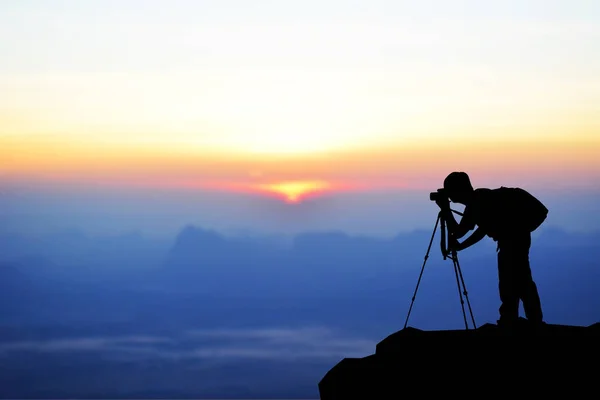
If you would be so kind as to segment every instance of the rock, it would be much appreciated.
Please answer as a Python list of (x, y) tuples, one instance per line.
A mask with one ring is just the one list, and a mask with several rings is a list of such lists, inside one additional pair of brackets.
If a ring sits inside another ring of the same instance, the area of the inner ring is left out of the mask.
[(594, 393), (596, 378), (595, 361), (600, 357), (600, 322), (587, 327), (547, 324), (538, 328), (530, 326), (524, 321), (510, 331), (491, 324), (468, 330), (425, 331), (409, 327), (390, 335), (377, 345), (374, 354), (363, 358), (346, 358), (336, 365), (323, 377), (318, 386), (321, 400), (358, 399), (398, 399), (423, 395), (473, 397), (508, 395), (518, 397), (555, 395), (574, 397)]

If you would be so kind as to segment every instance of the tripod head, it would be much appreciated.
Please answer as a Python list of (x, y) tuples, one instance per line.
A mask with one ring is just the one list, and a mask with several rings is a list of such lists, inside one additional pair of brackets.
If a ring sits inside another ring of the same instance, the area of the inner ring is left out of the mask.
[[(453, 259), (457, 259), (456, 250), (450, 246), (450, 238), (453, 232), (450, 232), (445, 219), (442, 211), (440, 211), (438, 217), (441, 222), (440, 227), (441, 231), (441, 235), (440, 246), (442, 255), (444, 260), (448, 258)], [(450, 209), (450, 211), (462, 216), (463, 214), (455, 210)]]

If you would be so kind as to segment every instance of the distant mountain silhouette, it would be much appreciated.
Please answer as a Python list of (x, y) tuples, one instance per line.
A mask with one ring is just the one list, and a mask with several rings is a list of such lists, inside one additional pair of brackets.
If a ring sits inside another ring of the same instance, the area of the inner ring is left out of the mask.
[[(256, 238), (229, 238), (214, 231), (188, 226), (179, 234), (165, 261), (161, 279), (172, 284), (205, 293), (228, 293), (249, 295), (253, 293), (307, 296), (362, 298), (367, 303), (386, 294), (390, 298), (406, 300), (414, 287), (431, 233), (424, 231), (400, 234), (390, 239), (354, 236), (339, 232), (313, 232), (297, 235), (289, 248), (269, 245)], [(539, 237), (531, 255), (533, 269), (539, 273), (539, 285), (547, 300), (557, 285), (565, 293), (567, 302), (577, 294), (577, 289), (588, 287), (591, 281), (600, 283), (600, 278), (593, 267), (600, 256), (600, 248), (594, 244), (595, 233), (585, 234), (579, 245), (572, 244), (571, 235), (555, 229)], [(489, 316), (495, 313), (497, 307), (496, 244), (490, 240), (475, 248), (466, 250), (460, 255), (467, 285), (479, 310), (490, 310)], [(449, 297), (454, 305), (455, 288), (450, 284), (449, 262), (442, 260), (436, 239), (425, 274), (424, 292), (436, 293), (435, 298), (428, 294), (420, 297), (419, 308), (423, 307), (427, 315), (440, 308), (440, 298)]]
[(318, 384), (321, 400), (334, 400), (359, 398), (394, 399), (405, 397), (411, 393), (421, 396), (454, 397), (481, 395), (481, 391), (489, 391), (496, 396), (537, 396), (541, 395), (579, 397), (586, 396), (596, 390), (596, 380), (586, 360), (597, 359), (600, 353), (597, 343), (600, 338), (600, 322), (586, 327), (549, 324), (541, 328), (533, 329), (521, 318), (521, 325), (511, 332), (507, 332), (492, 324), (486, 324), (476, 329), (466, 330), (426, 331), (408, 327), (387, 337), (377, 345), (374, 354), (361, 358), (346, 358), (333, 367)]
[(219, 281), (219, 291), (242, 290), (247, 293), (267, 284), (269, 291), (280, 289), (281, 294), (320, 293), (331, 295), (366, 290), (385, 290), (386, 282), (398, 282), (408, 264), (419, 264), (425, 242), (421, 240), (422, 234), (404, 234), (392, 239), (383, 239), (350, 235), (340, 232), (309, 232), (295, 236), (288, 248), (263, 241), (259, 238), (230, 238), (211, 230), (189, 226), (180, 232), (164, 263), (163, 276), (166, 281), (180, 281), (183, 276), (190, 278), (185, 284), (190, 288), (196, 287), (200, 290), (215, 289), (208, 281)]
[(600, 231), (584, 232), (569, 232), (557, 227), (549, 227), (541, 231), (536, 240), (540, 245), (555, 247), (583, 247), (596, 246), (600, 241)]
[[(308, 232), (288, 239), (256, 236), (230, 237), (216, 231), (190, 225), (184, 228), (171, 243), (150, 240), (137, 233), (96, 238), (70, 232), (75, 242), (87, 242), (85, 253), (76, 246), (73, 251), (80, 257), (78, 264), (65, 266), (58, 261), (68, 258), (70, 241), (66, 245), (56, 242), (58, 235), (31, 238), (19, 237), (20, 257), (8, 245), (16, 240), (6, 236), (1, 238), (0, 262), (8, 263), (35, 283), (37, 290), (55, 294), (45, 308), (62, 300), (72, 308), (82, 307), (85, 301), (73, 302), (67, 299), (76, 294), (108, 302), (107, 292), (131, 305), (147, 296), (170, 293), (169, 303), (177, 302), (184, 293), (211, 297), (214, 310), (234, 299), (245, 299), (244, 304), (257, 310), (271, 303), (289, 306), (316, 318), (343, 324), (363, 318), (366, 326), (377, 321), (390, 328), (393, 321), (400, 320), (408, 305), (431, 234), (426, 231), (405, 232), (388, 239), (351, 235), (341, 232)], [(600, 281), (600, 273), (596, 267), (600, 249), (594, 242), (597, 233), (575, 234), (553, 229), (538, 236), (531, 257), (550, 322), (569, 324), (591, 323), (599, 318), (600, 296), (596, 289)], [(451, 263), (442, 259), (436, 238), (424, 275), (413, 315), (415, 326), (426, 329), (454, 327), (459, 309)], [(490, 241), (461, 253), (461, 265), (478, 322), (494, 322), (498, 310), (495, 242)], [(61, 311), (56, 309), (56, 318), (60, 318)], [(74, 289), (80, 283), (85, 289)]]
[(138, 232), (123, 233), (118, 235), (90, 236), (78, 230), (68, 230), (44, 235), (0, 234), (0, 261), (17, 261), (34, 256), (41, 257), (63, 267), (68, 266), (106, 270), (123, 269), (123, 265), (129, 268), (158, 266), (168, 247), (172, 243), (163, 240), (148, 238)]

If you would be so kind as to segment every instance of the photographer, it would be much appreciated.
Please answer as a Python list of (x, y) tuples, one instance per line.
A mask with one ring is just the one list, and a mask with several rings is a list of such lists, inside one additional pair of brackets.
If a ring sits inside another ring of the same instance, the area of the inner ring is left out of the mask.
[[(451, 172), (444, 181), (444, 188), (430, 196), (441, 209), (443, 217), (447, 223), (449, 234), (449, 248), (460, 251), (477, 243), (487, 235), (497, 242), (498, 260), (499, 294), (501, 299), (499, 326), (511, 328), (517, 323), (519, 315), (519, 301), (523, 302), (524, 311), (529, 322), (536, 326), (543, 323), (543, 314), (536, 284), (532, 278), (529, 260), (529, 251), (531, 244), (531, 233), (545, 220), (548, 211), (542, 203), (523, 189), (502, 187), (497, 189), (480, 188), (473, 189), (468, 175), (464, 172)], [(458, 224), (450, 208), (449, 201), (465, 205), (463, 216)], [(461, 243), (457, 241), (474, 228), (473, 233)]]

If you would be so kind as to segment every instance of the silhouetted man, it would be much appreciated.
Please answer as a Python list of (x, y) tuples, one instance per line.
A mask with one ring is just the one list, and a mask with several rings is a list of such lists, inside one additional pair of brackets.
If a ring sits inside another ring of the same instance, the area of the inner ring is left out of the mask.
[[(532, 278), (529, 260), (529, 251), (531, 243), (531, 233), (545, 220), (548, 211), (542, 203), (523, 189), (502, 187), (495, 189), (481, 188), (473, 189), (468, 175), (464, 172), (451, 172), (444, 181), (444, 189), (448, 197), (440, 196), (436, 202), (440, 207), (447, 222), (450, 235), (449, 246), (459, 251), (467, 248), (478, 242), (487, 235), (497, 242), (498, 260), (499, 292), (501, 303), (499, 310), (500, 316), (498, 326), (513, 327), (518, 320), (519, 312), (519, 301), (523, 301), (523, 307), (528, 321), (536, 325), (543, 323), (542, 309), (537, 287)], [(457, 223), (450, 208), (448, 198), (453, 202), (465, 205), (462, 219)], [(461, 243), (457, 241), (473, 228), (473, 233)]]

